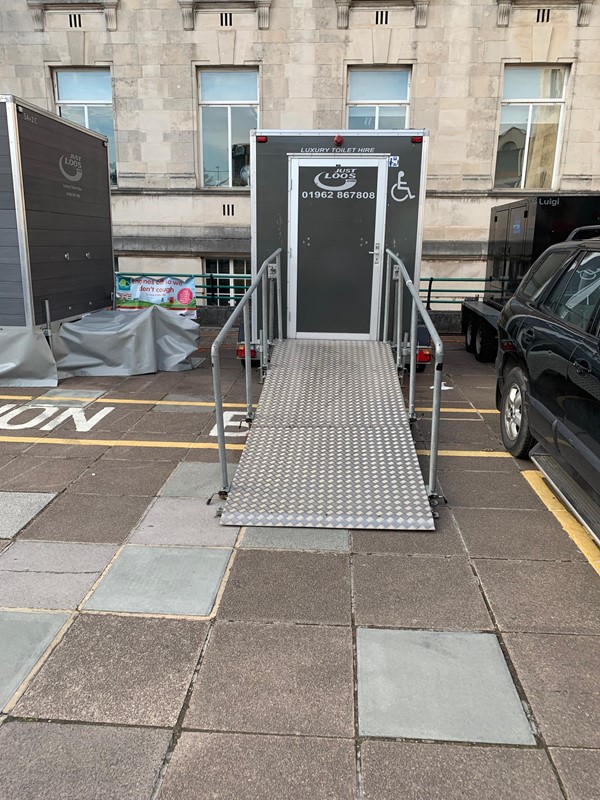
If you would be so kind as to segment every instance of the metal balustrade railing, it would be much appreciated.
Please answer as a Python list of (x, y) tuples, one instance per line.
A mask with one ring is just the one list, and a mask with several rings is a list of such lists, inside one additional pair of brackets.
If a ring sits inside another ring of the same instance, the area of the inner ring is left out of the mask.
[(251, 322), (251, 305), (257, 300), (259, 290), (261, 294), (261, 319), (259, 331), (260, 370), (263, 380), (270, 360), (270, 348), (275, 339), (275, 299), (277, 306), (277, 340), (281, 341), (283, 329), (283, 318), (281, 272), (281, 248), (277, 248), (262, 264), (250, 286), (243, 295), (228, 320), (215, 339), (211, 347), (211, 354), (219, 455), (221, 471), (221, 487), (218, 494), (221, 499), (226, 499), (229, 492), (229, 484), (226, 454), (225, 429), (223, 411), (223, 396), (221, 380), (219, 348), (241, 315), (243, 315), (244, 337), (246, 404), (246, 422), (250, 425), (254, 416), (252, 397)]
[[(429, 468), (427, 490), (431, 504), (436, 505), (439, 499), (437, 488), (437, 469), (439, 442), (439, 426), (441, 411), (441, 390), (443, 379), (443, 362), (444, 350), (442, 341), (421, 298), (403, 262), (391, 249), (386, 249), (386, 257), (383, 338), (396, 348), (396, 366), (401, 373), (406, 369), (408, 356), (409, 385), (408, 416), (411, 423), (416, 421), (415, 405), (417, 362), (417, 332), (419, 315), (428, 330), (434, 349), (434, 367), (432, 417), (430, 444)], [(404, 307), (405, 289), (409, 292), (412, 299), (409, 332), (405, 335)], [(392, 330), (390, 337), (390, 321)]]

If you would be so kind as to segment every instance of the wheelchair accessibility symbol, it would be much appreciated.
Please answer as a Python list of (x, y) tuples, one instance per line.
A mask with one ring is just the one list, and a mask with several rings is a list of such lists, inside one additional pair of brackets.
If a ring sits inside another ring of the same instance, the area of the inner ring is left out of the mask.
[(391, 193), (392, 198), (397, 202), (403, 202), (408, 199), (412, 200), (415, 196), (411, 191), (409, 185), (404, 180), (404, 171), (400, 170), (398, 174), (397, 182), (392, 186)]

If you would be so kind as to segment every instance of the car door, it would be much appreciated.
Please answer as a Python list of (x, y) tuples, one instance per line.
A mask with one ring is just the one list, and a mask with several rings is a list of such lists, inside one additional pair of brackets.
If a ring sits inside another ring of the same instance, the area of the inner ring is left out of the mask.
[[(517, 336), (518, 347), (524, 358), (528, 373), (528, 393), (527, 398), (531, 428), (536, 438), (551, 447), (555, 448), (555, 431), (557, 420), (562, 418), (564, 401), (567, 385), (567, 374), (571, 355), (575, 347), (572, 334), (552, 309), (553, 302), (562, 296), (572, 269), (571, 264), (575, 250), (558, 250), (550, 252), (537, 270), (519, 291), (518, 296), (535, 292), (526, 306), (527, 310), (519, 328)], [(554, 283), (549, 293), (546, 288)]]
[(571, 355), (567, 377), (567, 388), (562, 422), (557, 431), (557, 444), (560, 454), (596, 492), (600, 494), (600, 252), (585, 253), (580, 263), (581, 286), (566, 302), (570, 313), (575, 312), (583, 330), (576, 347)]

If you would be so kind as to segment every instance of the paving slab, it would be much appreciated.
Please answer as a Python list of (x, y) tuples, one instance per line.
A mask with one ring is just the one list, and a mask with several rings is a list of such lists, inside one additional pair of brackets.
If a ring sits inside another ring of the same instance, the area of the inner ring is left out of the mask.
[[(188, 451), (187, 446), (179, 446), (168, 447), (162, 446), (165, 442), (165, 436), (161, 434), (141, 434), (128, 431), (121, 439), (128, 442), (143, 442), (145, 446), (127, 445), (120, 444), (109, 449), (102, 457), (103, 461), (121, 460), (132, 461), (165, 461), (178, 462), (182, 460)], [(187, 445), (190, 441), (190, 436), (185, 434), (169, 434), (168, 441), (176, 444)], [(153, 442), (157, 442), (155, 447), (146, 445)], [(192, 441), (196, 437), (191, 437)]]
[(553, 746), (600, 748), (600, 690), (597, 677), (600, 660), (600, 637), (579, 635), (519, 634), (504, 634), (504, 639), (510, 656), (547, 744)]
[(68, 618), (68, 614), (59, 613), (0, 611), (0, 710), (2, 709), (47, 648)]
[[(486, 421), (472, 415), (468, 418), (456, 419), (454, 413), (451, 418), (444, 418), (440, 420), (439, 433), (440, 448), (445, 449), (446, 442), (462, 442), (477, 446), (471, 449), (482, 449), (486, 447), (493, 447), (499, 445), (499, 433), (492, 430)], [(431, 433), (431, 420), (421, 419), (418, 424), (425, 441), (429, 441)]]
[(241, 544), (241, 548), (266, 549), (334, 551), (348, 552), (350, 548), (349, 543), (349, 532), (345, 530), (334, 530), (319, 528), (313, 529), (293, 528), (247, 527)]
[(55, 493), (21, 492), (2, 492), (0, 494), (0, 537), (10, 538), (14, 536), (56, 497)]
[(71, 487), (73, 493), (147, 496), (155, 496), (175, 468), (171, 462), (150, 462), (107, 460), (99, 460), (87, 470)]
[(562, 749), (552, 748), (550, 752), (568, 796), (569, 800), (596, 800), (600, 795), (600, 750)]
[(130, 538), (130, 543), (181, 546), (234, 546), (240, 529), (220, 525), (220, 507), (216, 498), (214, 503), (207, 504), (205, 499), (193, 498), (185, 498), (159, 497), (149, 509)]
[(556, 562), (481, 560), (477, 559), (475, 563), (484, 590), (501, 631), (519, 631), (600, 634), (600, 578), (588, 563), (572, 562)]
[(507, 744), (534, 745), (535, 740), (495, 635), (491, 634), (370, 629), (358, 628), (357, 633), (358, 708), (360, 735)]
[[(154, 411), (170, 413), (205, 414), (213, 409), (203, 405), (188, 405), (191, 403), (210, 403), (214, 404), (214, 393), (210, 390), (203, 393), (195, 394), (183, 394), (175, 392), (169, 393), (164, 397), (162, 402), (174, 403), (172, 405), (168, 404), (155, 406)], [(181, 403), (181, 405), (176, 404)]]
[(124, 617), (105, 615), (83, 614), (75, 622), (36, 676), (13, 711), (13, 716), (133, 725), (173, 726), (181, 708), (207, 632), (207, 623), (184, 620)]
[(0, 728), (0, 746), (3, 756), (0, 762), (0, 783), (3, 795), (12, 800), (62, 800), (66, 798), (85, 798), (89, 800), (106, 800), (113, 797), (122, 800), (138, 800), (149, 797), (170, 741), (170, 731), (36, 722), (24, 722), (14, 720)]
[(69, 458), (60, 460), (23, 455), (13, 459), (6, 467), (0, 469), (0, 490), (6, 491), (58, 493), (65, 489), (89, 467), (89, 459)]
[(460, 556), (438, 558), (386, 555), (355, 555), (353, 561), (355, 615), (357, 625), (372, 625), (393, 627), (430, 628), (441, 630), (488, 630), (492, 628), (492, 622), (467, 559)]
[(59, 386), (40, 395), (35, 400), (36, 405), (44, 404), (61, 407), (85, 407), (106, 393), (106, 389), (88, 389), (73, 387), (63, 387)]
[(354, 744), (348, 740), (322, 739), (311, 737), (267, 736), (184, 732), (175, 749), (160, 795), (161, 800), (249, 800), (326, 800), (354, 800), (356, 779)]
[(184, 722), (184, 728), (224, 731), (342, 737), (353, 737), (353, 657), (352, 638), (349, 628), (338, 627), (217, 622), (208, 645)]
[(439, 518), (435, 522), (435, 531), (429, 532), (422, 531), (417, 533), (408, 531), (386, 532), (367, 530), (352, 531), (352, 550), (356, 553), (395, 553), (405, 555), (433, 555), (437, 556), (456, 555), (465, 555), (465, 550), (451, 511), (444, 507), (439, 507)]
[(450, 744), (366, 741), (361, 748), (361, 762), (365, 800), (459, 800), (559, 800), (564, 799), (546, 754), (539, 750), (508, 747), (478, 747)]
[[(102, 412), (100, 418), (94, 423), (93, 432), (100, 433), (111, 433), (114, 439), (130, 431), (136, 423), (140, 421), (153, 405), (136, 404), (135, 406), (121, 405), (113, 406), (108, 402), (107, 404), (97, 405), (88, 408), (86, 413), (87, 417)], [(53, 436), (69, 436), (77, 429), (74, 418), (70, 417), (54, 430)]]
[(211, 613), (217, 593), (232, 551), (225, 548), (218, 549), (179, 547), (153, 547), (129, 545), (122, 551), (85, 605), (85, 609), (94, 610), (199, 616), (207, 616)]
[(522, 476), (518, 473), (503, 475), (501, 485), (494, 477), (494, 472), (454, 472), (446, 471), (439, 477), (443, 493), (452, 508), (462, 507), (471, 508), (514, 509), (546, 510), (542, 502)]
[(75, 609), (84, 597), (116, 551), (115, 546), (16, 541), (11, 549), (0, 556), (0, 606), (20, 608)]
[[(41, 439), (36, 443), (27, 446), (26, 455), (43, 458), (58, 459), (77, 457), (88, 459), (90, 464), (110, 449), (116, 437), (114, 433), (92, 430), (91, 432), (83, 433), (69, 431), (68, 437), (55, 437), (63, 439), (67, 438), (69, 443), (61, 444), (50, 444)], [(91, 440), (95, 444), (88, 444)]]
[(121, 543), (126, 539), (138, 522), (145, 511), (150, 501), (148, 497), (141, 497), (106, 495), (84, 495), (67, 490), (46, 510), (21, 534), (20, 539), (27, 539), (76, 542)]
[(476, 509), (456, 508), (453, 513), (471, 558), (546, 560), (550, 561), (571, 560), (582, 561), (586, 559), (551, 513), (545, 510), (527, 511)]
[(132, 430), (137, 433), (162, 433), (167, 435), (171, 433), (185, 433), (191, 436), (196, 435), (202, 431), (210, 421), (214, 419), (214, 414), (209, 408), (194, 412), (184, 411), (177, 414), (164, 414), (155, 409), (147, 413), (137, 422), (133, 425)]
[[(164, 497), (194, 497), (206, 500), (218, 491), (221, 486), (221, 472), (218, 461), (216, 463), (194, 462), (179, 464), (161, 489), (159, 494)], [(229, 480), (233, 478), (235, 471), (234, 467), (229, 467)]]
[(232, 620), (298, 622), (351, 625), (351, 593), (349, 560), (346, 555), (330, 553), (263, 551), (246, 550), (238, 553), (219, 607), (218, 617)]

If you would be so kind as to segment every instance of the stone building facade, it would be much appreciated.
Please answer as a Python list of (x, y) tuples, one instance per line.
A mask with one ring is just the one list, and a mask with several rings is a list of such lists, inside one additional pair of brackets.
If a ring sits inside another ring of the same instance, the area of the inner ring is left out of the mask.
[(431, 133), (426, 200), (423, 274), (475, 276), (483, 275), (490, 207), (531, 193), (600, 192), (600, 6), (591, 0), (388, 0), (14, 0), (0, 1), (0, 93), (11, 93), (105, 131), (112, 126), (114, 244), (121, 269), (181, 273), (244, 270), (249, 254), (250, 199), (242, 168), (247, 160), (244, 127), (255, 118), (261, 128), (343, 130), (351, 122), (366, 126), (426, 128)]

